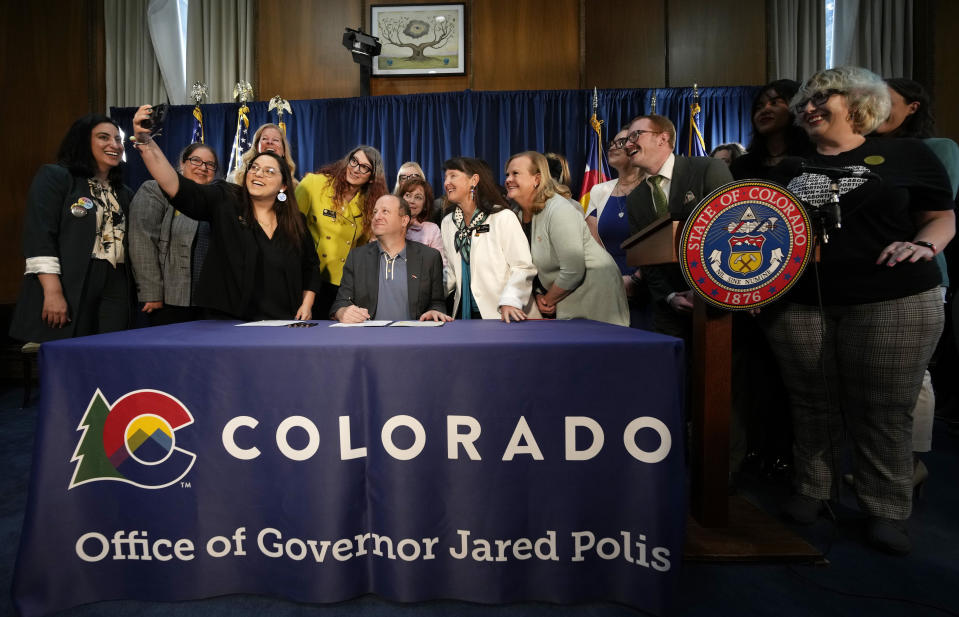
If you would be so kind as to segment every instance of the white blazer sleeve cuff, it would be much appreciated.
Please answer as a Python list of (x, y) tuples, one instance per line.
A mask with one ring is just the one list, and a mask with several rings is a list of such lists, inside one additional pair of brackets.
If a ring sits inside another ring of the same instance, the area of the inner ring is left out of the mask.
[(61, 274), (60, 262), (58, 257), (50, 256), (40, 256), (27, 258), (26, 259), (25, 275), (34, 274)]

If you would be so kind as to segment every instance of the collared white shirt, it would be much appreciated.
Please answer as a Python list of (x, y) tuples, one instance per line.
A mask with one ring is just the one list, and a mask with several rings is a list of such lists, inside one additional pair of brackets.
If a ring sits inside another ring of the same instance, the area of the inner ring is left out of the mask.
[[(675, 154), (671, 152), (663, 164), (658, 172), (648, 175), (645, 180), (650, 187), (651, 192), (656, 189), (650, 181), (651, 177), (658, 175), (664, 178), (660, 185), (667, 198), (667, 206), (670, 192), (671, 181), (675, 160)], [(673, 292), (667, 295), (666, 301), (668, 305), (677, 292)]]
[(658, 175), (664, 178), (661, 182), (660, 186), (667, 199), (667, 205), (670, 192), (671, 181), (675, 160), (675, 154), (671, 152), (663, 164), (658, 172), (652, 173), (645, 178), (645, 182), (649, 185), (651, 191), (656, 190), (651, 180), (652, 177)]

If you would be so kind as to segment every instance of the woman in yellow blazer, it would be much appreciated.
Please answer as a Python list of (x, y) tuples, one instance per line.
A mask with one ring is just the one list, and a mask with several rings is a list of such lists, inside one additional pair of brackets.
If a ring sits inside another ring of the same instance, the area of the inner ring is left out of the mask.
[(347, 255), (354, 247), (367, 243), (370, 238), (370, 222), (372, 206), (378, 198), (388, 192), (380, 152), (369, 146), (362, 145), (355, 148), (342, 159), (306, 176), (296, 189), (295, 194), (300, 210), (306, 215), (308, 228), (313, 238), (319, 260), (320, 273), (325, 285), (314, 306), (314, 315), (327, 315), (337, 293)]

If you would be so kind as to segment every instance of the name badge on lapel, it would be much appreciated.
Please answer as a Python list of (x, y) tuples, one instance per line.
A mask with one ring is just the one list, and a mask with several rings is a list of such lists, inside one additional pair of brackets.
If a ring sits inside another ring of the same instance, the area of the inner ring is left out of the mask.
[(479, 237), (479, 234), (489, 232), (490, 228), (489, 224), (482, 224), (484, 225), (480, 225), (476, 226), (475, 231), (475, 236)]
[(322, 214), (334, 220), (335, 221), (337, 217), (337, 213), (335, 211), (328, 209), (324, 209)]
[(95, 206), (94, 202), (90, 199), (86, 197), (81, 197), (75, 203), (70, 206), (70, 211), (72, 215), (78, 218), (81, 218), (87, 215), (90, 210)]

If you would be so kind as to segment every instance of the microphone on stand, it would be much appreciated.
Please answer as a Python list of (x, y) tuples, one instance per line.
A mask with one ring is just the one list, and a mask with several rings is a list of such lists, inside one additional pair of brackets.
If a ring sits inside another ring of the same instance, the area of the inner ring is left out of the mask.
[(806, 173), (826, 176), (832, 180), (838, 180), (844, 178), (861, 178), (881, 180), (880, 176), (871, 171), (865, 171), (854, 169), (811, 165), (804, 159), (800, 157), (786, 157), (779, 164), (780, 169), (787, 175), (794, 177)]
[(867, 180), (881, 180), (880, 176), (871, 171), (865, 170), (811, 165), (804, 159), (800, 157), (786, 157), (779, 163), (778, 168), (785, 176), (794, 177), (804, 174), (813, 174), (826, 176), (829, 180), (829, 188), (832, 194), (831, 199), (816, 210), (820, 212), (824, 242), (828, 242), (828, 229), (841, 229), (842, 224), (839, 200), (839, 180), (846, 178), (861, 178)]

